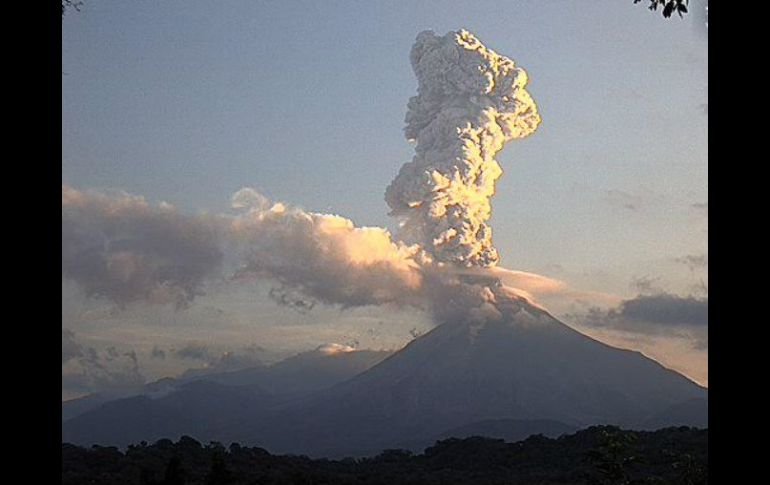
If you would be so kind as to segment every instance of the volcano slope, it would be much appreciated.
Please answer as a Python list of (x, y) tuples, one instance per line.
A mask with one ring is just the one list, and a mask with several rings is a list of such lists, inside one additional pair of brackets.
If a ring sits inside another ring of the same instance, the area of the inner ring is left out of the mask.
[[(421, 446), (447, 430), (491, 419), (529, 421), (540, 420), (552, 427), (555, 422), (579, 428), (597, 424), (610, 424), (637, 429), (646, 428), (651, 418), (683, 403), (701, 402), (706, 407), (708, 390), (637, 352), (611, 347), (574, 330), (537, 307), (522, 302), (520, 310), (505, 320), (471, 324), (443, 324), (411, 342), (403, 349), (367, 371), (347, 381), (276, 411), (269, 419), (240, 427), (239, 439), (261, 444), (276, 452), (307, 453), (313, 455), (365, 454), (387, 448)], [(678, 413), (676, 425), (702, 425), (702, 411), (699, 407), (690, 414)]]

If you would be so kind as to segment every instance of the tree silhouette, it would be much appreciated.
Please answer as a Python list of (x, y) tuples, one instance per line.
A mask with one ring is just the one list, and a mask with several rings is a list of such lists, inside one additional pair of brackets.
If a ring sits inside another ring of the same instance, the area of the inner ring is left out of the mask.
[(83, 1), (71, 0), (62, 0), (62, 4), (61, 8), (62, 18), (67, 10), (68, 9), (73, 9), (79, 11), (81, 6), (83, 5)]
[(590, 450), (587, 454), (588, 461), (594, 464), (598, 476), (594, 476), (591, 483), (598, 485), (628, 485), (632, 483), (629, 472), (630, 466), (636, 462), (637, 458), (632, 449), (632, 445), (638, 440), (634, 433), (621, 432), (619, 428), (607, 427), (601, 431), (602, 441), (599, 446)]
[(692, 455), (688, 453), (685, 453), (678, 456), (672, 464), (673, 468), (678, 470), (677, 483), (679, 485), (699, 485), (708, 483), (708, 474), (706, 469), (694, 459)]
[(301, 455), (273, 455), (261, 448), (231, 444), (228, 449), (215, 442), (205, 446), (187, 435), (175, 443), (164, 438), (151, 445), (131, 445), (124, 453), (114, 447), (97, 446), (86, 448), (62, 443), (62, 485), (98, 484), (103, 485), (283, 485), (287, 484), (388, 485), (392, 484), (457, 485), (480, 483), (515, 485), (563, 485), (567, 484), (616, 485), (706, 485), (708, 481), (708, 431), (685, 427), (671, 427), (652, 432), (623, 430), (615, 426), (596, 426), (553, 439), (538, 434), (514, 443), (480, 436), (440, 440), (419, 454), (403, 449), (389, 449), (369, 458), (360, 457), (338, 460), (314, 459)]
[(177, 455), (171, 457), (168, 463), (163, 480), (161, 482), (162, 485), (185, 485), (186, 481), (185, 472), (181, 464), (181, 460)]
[[(683, 14), (688, 12), (688, 8), (689, 0), (649, 0), (650, 3), (648, 7), (651, 11), (657, 11), (658, 7), (662, 7), (662, 13), (665, 18), (670, 18), (675, 11), (682, 18)], [(634, 0), (634, 5), (641, 2), (644, 0)]]
[(218, 452), (213, 455), (211, 468), (205, 477), (205, 485), (227, 485), (233, 482), (233, 478), (231, 473), (226, 464), (224, 456), (222, 453)]
[(157, 485), (157, 481), (153, 477), (152, 471), (146, 468), (141, 468), (139, 478), (139, 485)]

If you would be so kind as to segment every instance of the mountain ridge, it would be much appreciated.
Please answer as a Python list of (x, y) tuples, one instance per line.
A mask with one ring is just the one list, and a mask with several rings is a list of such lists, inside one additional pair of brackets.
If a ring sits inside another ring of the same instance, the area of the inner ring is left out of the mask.
[[(690, 420), (692, 414), (702, 413), (702, 403), (707, 404), (707, 389), (637, 352), (609, 346), (571, 328), (540, 308), (524, 303), (512, 317), (482, 324), (471, 322), (446, 323), (413, 340), (400, 350), (351, 378), (309, 394), (263, 406), (254, 404), (253, 408), (230, 419), (222, 420), (210, 434), (219, 440), (257, 444), (278, 453), (300, 453), (316, 456), (364, 455), (401, 444), (423, 442), (449, 430), (487, 420), (548, 421), (577, 429), (596, 424), (606, 424), (642, 429), (654, 422), (654, 417), (685, 402), (695, 400), (693, 407), (668, 416), (666, 423), (685, 425), (704, 422), (701, 418)], [(76, 436), (81, 444), (89, 439), (87, 412), (81, 420), (63, 423), (63, 437)]]

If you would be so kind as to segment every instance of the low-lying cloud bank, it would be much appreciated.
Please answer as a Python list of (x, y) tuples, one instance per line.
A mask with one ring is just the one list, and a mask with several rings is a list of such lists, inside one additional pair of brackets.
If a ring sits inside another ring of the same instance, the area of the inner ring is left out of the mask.
[(622, 301), (618, 306), (608, 309), (593, 307), (584, 313), (568, 315), (566, 320), (576, 322), (580, 327), (620, 331), (650, 336), (659, 335), (674, 335), (690, 340), (692, 348), (699, 350), (708, 350), (708, 297), (698, 298), (691, 296), (680, 296), (667, 293), (659, 293), (651, 295), (640, 295), (634, 298)]
[(62, 398), (75, 396), (94, 392), (109, 393), (123, 393), (138, 390), (145, 382), (145, 378), (140, 372), (137, 354), (134, 350), (120, 350), (112, 346), (103, 349), (99, 349), (81, 344), (72, 331), (62, 328)]
[(639, 296), (634, 299), (623, 301), (617, 316), (634, 321), (648, 322), (653, 324), (668, 325), (708, 326), (708, 298), (700, 299), (692, 297), (684, 297), (668, 294), (660, 294), (648, 296)]

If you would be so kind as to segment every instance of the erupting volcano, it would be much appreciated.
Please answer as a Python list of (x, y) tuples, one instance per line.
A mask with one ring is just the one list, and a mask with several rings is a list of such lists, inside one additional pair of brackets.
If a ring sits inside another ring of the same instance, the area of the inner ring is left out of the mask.
[[(234, 278), (267, 276), (282, 283), (279, 301), (313, 308), (299, 298), (344, 306), (396, 304), (429, 311), (437, 327), (370, 369), (325, 390), (289, 400), (258, 398), (259, 406), (212, 419), (195, 425), (198, 439), (258, 444), (276, 452), (300, 452), (321, 455), (363, 454), (389, 447), (421, 447), (449, 430), (482, 422), (525, 423), (568, 429), (604, 422), (642, 428), (653, 422), (704, 425), (700, 417), (679, 415), (672, 423), (665, 420), (672, 407), (693, 402), (698, 409), (707, 409), (707, 390), (637, 352), (612, 348), (564, 325), (522, 291), (503, 285), (495, 268), (500, 258), (492, 242), (490, 200), (503, 170), (495, 158), (506, 142), (534, 134), (541, 121), (536, 104), (526, 90), (528, 75), (510, 59), (487, 48), (472, 34), (462, 29), (439, 37), (429, 30), (419, 34), (410, 54), (418, 84), (418, 94), (408, 102), (405, 136), (415, 143), (415, 158), (402, 166), (384, 197), (399, 225), (396, 241), (385, 228), (358, 228), (342, 217), (307, 212), (269, 201), (247, 190), (239, 192), (232, 205), (243, 212), (236, 217), (180, 218), (163, 208), (153, 211), (135, 200), (90, 203), (87, 195), (68, 189), (63, 196), (63, 273), (95, 289), (100, 278), (111, 281), (111, 291), (124, 301), (181, 294), (184, 302), (191, 300), (198, 282), (217, 268), (220, 244), (233, 249), (240, 268)], [(64, 440), (80, 443), (128, 443), (190, 433), (187, 406), (216, 405), (220, 396), (201, 394), (191, 403), (187, 399), (142, 401), (144, 412), (183, 417), (180, 422), (157, 432), (143, 432), (142, 413), (133, 412), (129, 403), (98, 408), (63, 423)], [(212, 262), (189, 273), (167, 270), (182, 253), (162, 254), (152, 248), (162, 244), (139, 244), (127, 237), (118, 254), (107, 244), (88, 246), (94, 227), (108, 226), (112, 232), (132, 231), (152, 215), (153, 228), (173, 220), (180, 233), (198, 235), (195, 250)], [(111, 271), (130, 262), (131, 268), (152, 265), (140, 278), (118, 279)], [(85, 274), (81, 268), (100, 269), (96, 274)], [(104, 223), (120, 216), (121, 224)]]

